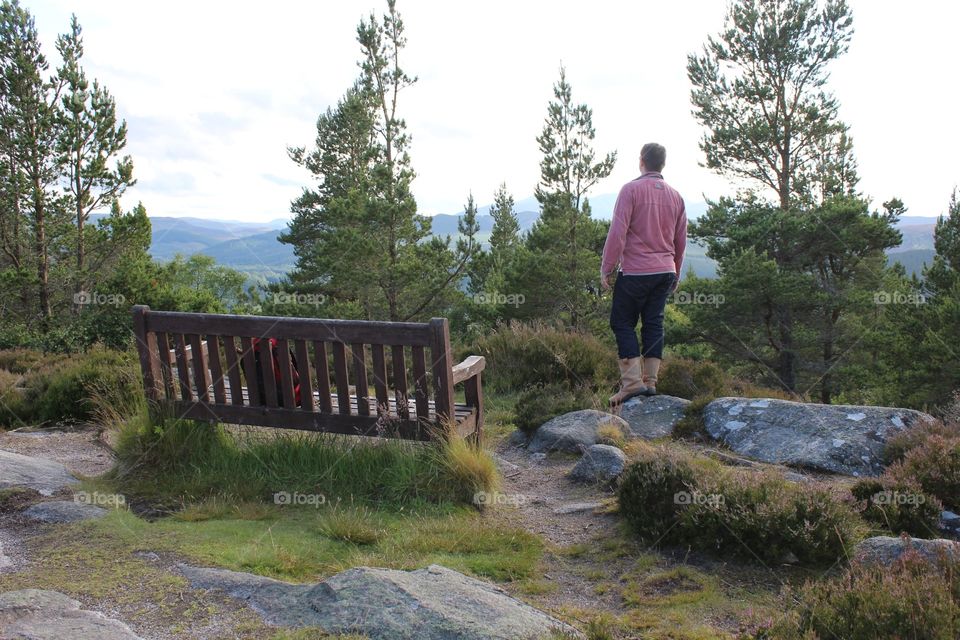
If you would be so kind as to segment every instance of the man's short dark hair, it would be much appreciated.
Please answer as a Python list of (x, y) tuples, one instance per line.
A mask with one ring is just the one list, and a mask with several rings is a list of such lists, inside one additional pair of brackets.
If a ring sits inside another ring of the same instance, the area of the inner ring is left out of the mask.
[(641, 153), (641, 157), (647, 170), (660, 172), (665, 165), (666, 153), (665, 147), (657, 143), (647, 143), (642, 148)]

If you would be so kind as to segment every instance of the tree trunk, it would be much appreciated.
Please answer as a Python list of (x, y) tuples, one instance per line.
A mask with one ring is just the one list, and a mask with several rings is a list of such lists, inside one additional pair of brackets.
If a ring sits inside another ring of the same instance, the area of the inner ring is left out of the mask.
[(49, 259), (47, 247), (45, 221), (45, 205), (43, 191), (39, 176), (35, 174), (33, 182), (34, 194), (33, 194), (36, 231), (36, 240), (35, 244), (37, 263), (38, 289), (41, 319), (41, 327), (44, 332), (48, 330), (52, 314), (49, 290)]

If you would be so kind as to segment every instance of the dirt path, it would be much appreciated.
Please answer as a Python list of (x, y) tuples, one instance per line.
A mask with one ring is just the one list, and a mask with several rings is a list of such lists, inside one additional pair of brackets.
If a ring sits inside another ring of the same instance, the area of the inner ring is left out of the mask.
[(111, 468), (114, 460), (112, 451), (101, 438), (101, 430), (93, 425), (81, 424), (71, 428), (52, 428), (46, 429), (24, 428), (6, 432), (0, 431), (0, 450), (53, 460), (62, 464), (74, 475), (93, 477), (103, 474)]

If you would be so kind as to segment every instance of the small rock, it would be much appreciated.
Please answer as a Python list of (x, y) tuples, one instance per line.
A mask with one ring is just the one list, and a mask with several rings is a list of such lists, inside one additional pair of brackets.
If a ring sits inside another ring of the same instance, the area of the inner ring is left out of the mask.
[(0, 638), (31, 640), (61, 639), (66, 640), (141, 640), (125, 623), (106, 617), (102, 613), (80, 609), (80, 603), (58, 592), (33, 589), (0, 593)]
[(22, 512), (24, 516), (32, 520), (50, 523), (66, 523), (102, 517), (107, 514), (107, 510), (99, 506), (71, 501), (49, 501), (34, 504)]
[(941, 555), (951, 556), (960, 561), (960, 543), (945, 539), (930, 539), (906, 538), (883, 536), (876, 536), (864, 540), (858, 544), (854, 550), (854, 562), (862, 564), (874, 564), (889, 565), (901, 557), (907, 550), (912, 548), (922, 557), (932, 562), (939, 562)]
[(493, 454), (493, 458), (502, 474), (506, 476), (510, 476), (519, 472), (522, 469), (517, 465), (505, 459), (501, 456), (497, 454)]
[(534, 434), (528, 446), (529, 451), (535, 453), (553, 451), (562, 451), (572, 453), (581, 453), (581, 447), (588, 447), (598, 443), (600, 428), (609, 425), (620, 431), (625, 438), (629, 433), (629, 426), (622, 418), (598, 410), (580, 410), (558, 416), (541, 425)]
[(148, 551), (138, 551), (133, 553), (133, 556), (146, 561), (151, 562), (160, 562), (160, 557), (157, 553)]
[(570, 503), (554, 508), (553, 513), (557, 515), (565, 515), (589, 511), (591, 512), (603, 506), (601, 502), (586, 502), (582, 503)]
[(578, 482), (610, 483), (617, 479), (623, 471), (626, 463), (626, 455), (619, 449), (609, 445), (598, 444), (587, 448), (582, 457), (573, 468), (569, 474), (570, 478)]
[(48, 496), (63, 488), (78, 483), (77, 479), (71, 475), (64, 465), (47, 459), (27, 456), (2, 450), (0, 450), (0, 489), (16, 487), (23, 487), (35, 489), (43, 495)]
[(2, 541), (0, 541), (0, 570), (11, 568), (13, 565), (13, 561), (5, 554)]
[(530, 456), (531, 461), (535, 463), (541, 463), (546, 460), (547, 454), (545, 453), (535, 453)]
[(527, 446), (528, 440), (528, 434), (520, 429), (516, 429), (508, 438), (508, 444), (513, 447), (520, 448)]
[(667, 395), (657, 395), (648, 397), (634, 397), (621, 405), (619, 415), (626, 421), (633, 436), (648, 439), (653, 439), (670, 436), (676, 423), (684, 417), (686, 408), (691, 402), (685, 399)]

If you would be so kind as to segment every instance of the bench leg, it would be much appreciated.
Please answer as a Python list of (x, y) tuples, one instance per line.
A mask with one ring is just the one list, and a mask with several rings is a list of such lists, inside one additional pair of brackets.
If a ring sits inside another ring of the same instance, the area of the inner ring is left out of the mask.
[(480, 447), (482, 443), (482, 432), (484, 415), (481, 378), (481, 374), (477, 373), (476, 375), (464, 381), (465, 399), (467, 405), (476, 408), (476, 424), (474, 432), (471, 437), (475, 446)]

